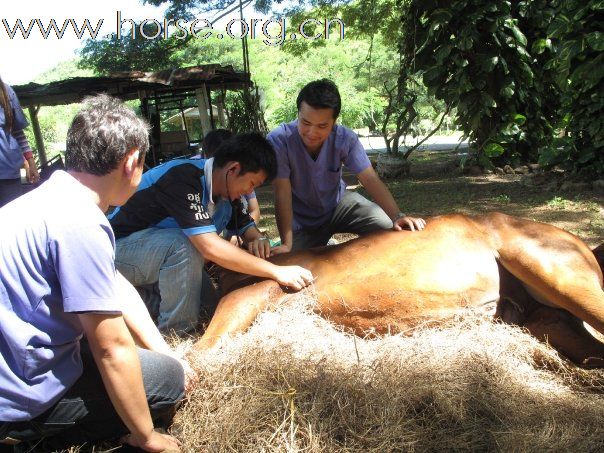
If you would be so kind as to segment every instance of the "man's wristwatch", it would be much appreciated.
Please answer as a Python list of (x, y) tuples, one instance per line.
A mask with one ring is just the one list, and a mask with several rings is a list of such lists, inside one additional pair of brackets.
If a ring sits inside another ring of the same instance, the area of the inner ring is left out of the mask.
[(406, 215), (406, 214), (402, 212), (398, 212), (398, 213), (394, 219), (393, 218), (393, 222), (395, 222), (400, 219), (407, 216)]

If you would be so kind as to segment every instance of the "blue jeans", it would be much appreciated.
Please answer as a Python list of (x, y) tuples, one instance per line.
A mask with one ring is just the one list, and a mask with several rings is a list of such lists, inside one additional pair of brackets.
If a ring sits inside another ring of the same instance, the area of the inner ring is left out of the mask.
[(376, 231), (393, 229), (393, 222), (379, 205), (368, 200), (357, 192), (346, 191), (342, 198), (336, 207), (329, 221), (317, 227), (293, 231), (293, 251), (326, 245), (333, 234), (338, 233), (353, 233), (362, 235)]
[[(129, 432), (115, 410), (107, 394), (97, 367), (87, 344), (84, 340), (81, 344), (81, 355), (84, 367), (82, 375), (54, 406), (32, 420), (23, 422), (0, 422), (0, 440), (9, 437), (24, 442), (16, 446), (15, 451), (29, 451), (35, 445), (35, 451), (52, 451), (64, 449), (71, 445), (116, 439)], [(184, 397), (184, 373), (179, 361), (159, 353), (137, 348), (142, 370), (145, 392), (155, 427), (168, 428), (173, 416)]]
[(150, 312), (152, 317), (156, 318), (159, 329), (163, 331), (173, 330), (180, 334), (194, 329), (197, 325), (201, 315), (211, 316), (218, 302), (218, 296), (204, 268), (204, 258), (193, 245), (180, 229), (148, 228), (116, 240), (116, 268), (138, 289)]

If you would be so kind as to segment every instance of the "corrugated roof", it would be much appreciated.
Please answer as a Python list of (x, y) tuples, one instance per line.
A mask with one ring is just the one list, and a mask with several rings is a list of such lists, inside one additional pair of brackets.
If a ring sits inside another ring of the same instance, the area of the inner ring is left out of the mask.
[(164, 70), (156, 72), (133, 71), (113, 73), (107, 76), (91, 77), (78, 77), (42, 84), (31, 83), (24, 85), (13, 86), (23, 107), (36, 106), (40, 105), (45, 106), (59, 105), (80, 102), (84, 97), (98, 93), (107, 93), (125, 100), (137, 99), (143, 97), (149, 97), (159, 94), (179, 93), (194, 90), (204, 85), (211, 90), (216, 89), (240, 89), (250, 85), (250, 77), (249, 73), (235, 71), (231, 66), (223, 66), (216, 64)]

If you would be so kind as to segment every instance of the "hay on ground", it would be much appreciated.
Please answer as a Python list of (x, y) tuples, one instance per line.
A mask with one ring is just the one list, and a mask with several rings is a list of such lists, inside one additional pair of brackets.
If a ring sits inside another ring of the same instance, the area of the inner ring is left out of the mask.
[(549, 450), (601, 451), (604, 447), (604, 399), (600, 392), (604, 383), (604, 372), (586, 371), (567, 364), (551, 349), (518, 328), (493, 322), (484, 316), (467, 313), (447, 321), (437, 328), (418, 328), (408, 336), (388, 336), (375, 339), (361, 339), (341, 331), (311, 311), (312, 299), (298, 294), (276, 311), (263, 313), (249, 331), (228, 340), (218, 349), (195, 357), (201, 372), (201, 382), (177, 417), (173, 432), (183, 441), (184, 451), (337, 451), (364, 452), (445, 450)]

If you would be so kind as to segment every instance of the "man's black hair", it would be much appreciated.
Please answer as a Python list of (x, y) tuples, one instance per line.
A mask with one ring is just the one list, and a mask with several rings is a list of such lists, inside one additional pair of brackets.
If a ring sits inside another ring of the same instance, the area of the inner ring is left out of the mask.
[(233, 136), (234, 134), (230, 131), (226, 129), (216, 129), (212, 130), (205, 135), (202, 141), (202, 146), (203, 154), (205, 158), (210, 158), (214, 156), (217, 150), (222, 143)]
[(316, 109), (320, 109), (329, 108), (333, 109), (333, 118), (335, 119), (339, 116), (341, 109), (341, 98), (337, 87), (335, 83), (328, 79), (321, 79), (319, 80), (313, 81), (304, 86), (298, 95), (296, 103), (298, 111), (300, 110), (302, 102), (303, 102)]
[(277, 163), (275, 151), (270, 143), (263, 136), (258, 133), (249, 133), (237, 134), (223, 142), (214, 155), (214, 168), (222, 168), (229, 162), (233, 161), (239, 163), (241, 167), (240, 175), (250, 172), (256, 172), (263, 170), (267, 175), (267, 181), (272, 181), (276, 175), (277, 169)]
[(135, 148), (139, 150), (139, 164), (141, 164), (149, 147), (148, 123), (136, 115), (133, 110), (117, 99), (104, 94), (84, 99), (85, 105), (75, 116), (68, 130), (65, 157), (65, 169), (101, 176), (108, 174), (117, 168), (128, 152)]

